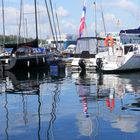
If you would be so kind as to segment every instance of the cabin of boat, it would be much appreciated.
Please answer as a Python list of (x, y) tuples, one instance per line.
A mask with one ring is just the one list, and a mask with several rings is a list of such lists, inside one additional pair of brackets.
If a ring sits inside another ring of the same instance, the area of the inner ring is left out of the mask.
[[(75, 53), (73, 58), (72, 63), (71, 62), (73, 72), (81, 70), (83, 68), (80, 65), (81, 61), (85, 66), (85, 70), (89, 71), (93, 71), (96, 70), (97, 64), (97, 59), (100, 58), (104, 57), (104, 56), (108, 55), (108, 48), (104, 46), (104, 43), (103, 45), (105, 38), (103, 37), (81, 37), (83, 38), (78, 38), (77, 40), (77, 44)], [(116, 39), (113, 40), (116, 41)]]
[(99, 38), (95, 37), (82, 37), (77, 39), (77, 44), (74, 56), (71, 64), (72, 66), (73, 71), (81, 69), (79, 65), (80, 60), (81, 61), (84, 61), (86, 68), (86, 70), (90, 70), (95, 69), (96, 65), (96, 61), (95, 57), (97, 53), (97, 42)]

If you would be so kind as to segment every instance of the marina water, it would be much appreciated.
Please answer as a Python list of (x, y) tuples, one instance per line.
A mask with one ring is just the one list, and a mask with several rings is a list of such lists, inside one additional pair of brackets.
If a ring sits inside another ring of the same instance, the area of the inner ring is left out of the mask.
[(0, 140), (71, 140), (109, 140), (107, 139), (116, 140), (120, 139), (127, 140), (139, 140), (140, 134), (140, 120), (139, 122), (140, 114), (140, 73), (138, 72), (123, 74), (115, 74), (89, 73), (83, 74), (79, 72), (73, 73), (69, 67), (66, 67), (66, 69), (62, 71), (57, 71), (57, 69), (50, 71), (45, 70), (26, 72), (9, 72), (1, 73), (0, 78)]

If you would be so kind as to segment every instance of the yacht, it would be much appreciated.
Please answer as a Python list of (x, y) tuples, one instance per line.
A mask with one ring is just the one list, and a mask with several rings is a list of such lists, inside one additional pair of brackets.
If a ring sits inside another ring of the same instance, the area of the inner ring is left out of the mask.
[[(114, 48), (114, 53), (109, 54), (106, 56), (102, 57), (99, 61), (100, 61), (98, 66), (98, 70), (102, 71), (103, 72), (110, 72), (108, 73), (120, 72), (129, 71), (140, 70), (140, 44), (122, 44), (118, 45), (118, 47)], [(113, 48), (109, 48), (110, 51)]]

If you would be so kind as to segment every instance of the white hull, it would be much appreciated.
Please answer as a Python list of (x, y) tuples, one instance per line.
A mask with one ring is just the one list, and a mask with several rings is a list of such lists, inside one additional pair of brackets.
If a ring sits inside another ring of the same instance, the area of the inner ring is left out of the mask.
[[(96, 58), (87, 58), (89, 59), (84, 58), (86, 65), (86, 69), (87, 71), (91, 71), (96, 69)], [(73, 58), (71, 65), (72, 69), (72, 71), (79, 71), (80, 70), (79, 61), (81, 58)]]
[(77, 39), (77, 44), (75, 50), (74, 57), (71, 64), (72, 70), (73, 71), (78, 71), (82, 69), (83, 71), (87, 70), (85, 71), (92, 71), (96, 69), (96, 60), (97, 48), (97, 44), (98, 38), (96, 37), (82, 37)]
[(73, 58), (72, 62), (71, 63), (72, 70), (75, 71), (80, 70), (79, 61), (80, 59), (84, 59), (86, 63), (86, 70), (89, 71), (95, 71), (97, 67), (97, 63), (96, 62), (98, 58), (102, 58), (106, 56), (108, 56), (108, 51), (104, 51), (106, 52), (100, 52), (97, 54), (96, 54), (95, 58), (83, 58), (77, 57), (79, 58)]
[(123, 57), (118, 58), (118, 61), (116, 57), (115, 61), (112, 61), (104, 62), (102, 67), (101, 70), (103, 71), (107, 71), (105, 72), (110, 71), (110, 72), (113, 71), (111, 72), (118, 71), (129, 71), (136, 70), (140, 69), (140, 54), (135, 54), (134, 52), (130, 52), (125, 56), (121, 56)]
[(67, 66), (71, 66), (72, 60), (73, 62), (73, 57), (69, 57), (71, 58), (62, 58), (62, 59), (65, 63)]

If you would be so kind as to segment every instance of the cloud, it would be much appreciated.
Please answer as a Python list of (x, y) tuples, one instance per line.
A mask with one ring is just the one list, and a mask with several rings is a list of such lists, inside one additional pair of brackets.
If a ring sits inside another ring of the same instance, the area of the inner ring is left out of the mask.
[(60, 26), (62, 32), (67, 32), (72, 33), (73, 31), (75, 34), (78, 28), (76, 24), (72, 21), (65, 20), (61, 20), (60, 25)]
[[(16, 8), (10, 7), (5, 7), (4, 13), (5, 21), (5, 30), (6, 34), (17, 34), (17, 32), (19, 21), (18, 23), (19, 19), (18, 21), (19, 13), (19, 12)], [(4, 21), (0, 20), (0, 26), (2, 27), (2, 22)], [(2, 28), (1, 29), (1, 34), (2, 32)], [(1, 11), (1, 7), (0, 9)], [(2, 20), (2, 17), (1, 18)]]
[(126, 12), (129, 12), (134, 19), (135, 17), (136, 21), (140, 16), (139, 8), (137, 4), (136, 6), (135, 2), (134, 4), (133, 1), (127, 0), (122, 0), (119, 2), (117, 3), (119, 4), (115, 5), (122, 9)]
[[(109, 0), (109, 2), (107, 3), (102, 3), (102, 6), (104, 17), (106, 28), (107, 31), (112, 32), (119, 32), (121, 29), (128, 28), (136, 27), (137, 26), (135, 21), (139, 19), (138, 18), (140, 14), (138, 11), (139, 10), (137, 5), (136, 2), (129, 0), (123, 0), (113, 1)], [(97, 20), (99, 21), (98, 24), (99, 25), (98, 30), (101, 26), (103, 29), (103, 22), (101, 18)], [(99, 18), (100, 17), (102, 17), (98, 13), (101, 13), (101, 5), (100, 8), (99, 7), (97, 13)], [(130, 22), (130, 18), (133, 18), (133, 23), (132, 20)]]
[(59, 17), (65, 17), (69, 15), (69, 12), (66, 10), (61, 6), (60, 5), (57, 9), (57, 13)]
[[(20, 12), (18, 8), (9, 6), (7, 7), (5, 7), (5, 25), (6, 35), (12, 34), (17, 35), (18, 33), (20, 18)], [(21, 35), (23, 35), (25, 31), (24, 30), (23, 28), (26, 28), (22, 26), (25, 26), (25, 20), (27, 23), (28, 37), (34, 37), (35, 35), (35, 19), (34, 12), (35, 14), (34, 5), (24, 4), (24, 25), (23, 24), (23, 20), (22, 18)], [(41, 30), (40, 28), (46, 27), (43, 25), (46, 24), (47, 26), (48, 20), (46, 9), (43, 5), (38, 5), (38, 29)], [(42, 33), (43, 31), (45, 35), (45, 31), (46, 31), (46, 36), (47, 34), (47, 30), (46, 30), (42, 30)], [(2, 20), (0, 20), (0, 26), (2, 27)], [(0, 15), (1, 13), (1, 6), (0, 8)], [(1, 30), (0, 33), (2, 33), (2, 28), (0, 30)]]
[(126, 13), (126, 11), (132, 13), (133, 12), (134, 13), (139, 9), (137, 5), (132, 1), (128, 0), (118, 0), (120, 1), (112, 2), (105, 3), (104, 2), (103, 7), (106, 7), (111, 8), (109, 7), (113, 8), (114, 6), (115, 10), (117, 7), (118, 11), (120, 8), (120, 10), (124, 10)]
[(109, 22), (114, 21), (112, 20), (116, 19), (116, 16), (115, 15), (111, 13), (107, 13), (106, 15), (105, 13), (105, 19)]
[[(118, 19), (116, 15), (112, 13), (105, 13), (104, 16), (105, 27), (107, 32), (117, 31), (118, 30), (118, 26), (123, 25), (120, 23), (122, 23), (120, 19)], [(101, 17), (97, 19), (97, 26), (96, 24), (97, 28), (97, 32), (104, 32), (104, 29), (103, 20)], [(90, 26), (90, 31), (92, 31), (92, 35), (95, 31), (95, 22), (93, 22)]]
[(6, 9), (5, 7), (5, 13), (4, 11), (5, 15), (5, 22), (12, 24), (16, 24), (17, 23), (17, 19), (19, 11), (16, 9), (11, 7), (7, 7)]
[(5, 0), (5, 2), (10, 2), (14, 3), (18, 1), (16, 0)]
[(120, 0), (120, 1), (116, 3), (116, 7), (117, 6), (123, 9), (129, 11), (133, 11), (131, 10), (135, 11), (137, 8), (137, 7), (132, 1), (126, 0)]

